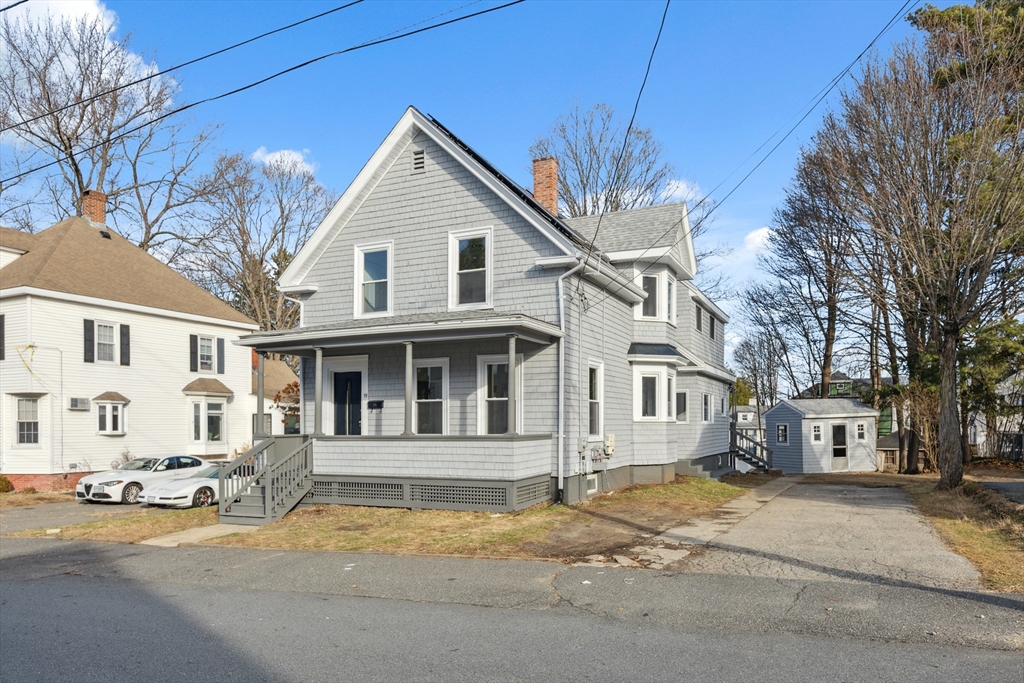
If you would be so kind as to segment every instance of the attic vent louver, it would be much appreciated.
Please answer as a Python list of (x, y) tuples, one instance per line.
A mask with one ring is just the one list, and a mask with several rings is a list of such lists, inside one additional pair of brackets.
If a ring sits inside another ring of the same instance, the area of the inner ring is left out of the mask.
[(412, 173), (421, 173), (425, 171), (425, 150), (413, 150), (412, 155)]
[(110, 233), (107, 231), (100, 231), (101, 236), (105, 239), (112, 239)]

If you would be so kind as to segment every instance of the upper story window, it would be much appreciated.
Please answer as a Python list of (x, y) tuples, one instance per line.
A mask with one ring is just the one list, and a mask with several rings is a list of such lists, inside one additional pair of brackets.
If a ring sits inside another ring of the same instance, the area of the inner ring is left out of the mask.
[(645, 299), (636, 306), (634, 316), (636, 320), (654, 320), (665, 321), (676, 324), (676, 307), (675, 303), (676, 289), (676, 282), (666, 272), (651, 274), (640, 274), (636, 281), (646, 295)]
[(190, 361), (190, 372), (214, 372), (225, 375), (226, 345), (224, 339), (211, 336), (199, 335), (190, 335), (189, 341)]
[(365, 246), (357, 246), (355, 252), (355, 271), (357, 275), (355, 290), (355, 317), (383, 316), (392, 314), (392, 297), (390, 284), (393, 278), (392, 243)]
[(642, 276), (642, 287), (647, 296), (642, 303), (642, 316), (648, 318), (658, 318), (658, 282), (659, 278), (656, 276)]
[(676, 291), (675, 282), (672, 278), (667, 278), (667, 284), (666, 307), (666, 320), (672, 324), (676, 324), (676, 316), (675, 295)]
[(17, 443), (20, 445), (34, 445), (39, 443), (39, 425), (38, 402), (38, 398), (17, 398)]
[(695, 305), (695, 320), (696, 330), (699, 332), (703, 331), (703, 309), (699, 305)]
[(492, 232), (490, 228), (450, 232), (449, 301), (449, 308), (486, 308), (491, 306), (492, 296)]
[(709, 315), (709, 336), (713, 341), (716, 337), (716, 317)]
[(125, 366), (130, 365), (130, 326), (104, 321), (84, 319), (84, 347), (83, 360), (87, 363), (118, 363)]

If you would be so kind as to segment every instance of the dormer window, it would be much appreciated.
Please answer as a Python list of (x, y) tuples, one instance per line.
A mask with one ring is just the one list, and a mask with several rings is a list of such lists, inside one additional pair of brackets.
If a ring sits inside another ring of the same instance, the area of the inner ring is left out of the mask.
[(646, 296), (643, 301), (637, 304), (634, 309), (634, 319), (639, 320), (655, 320), (675, 324), (676, 320), (675, 304), (676, 286), (675, 280), (666, 272), (650, 274), (638, 274), (635, 281), (638, 286), (643, 290)]
[(449, 289), (449, 308), (490, 308), (492, 298), (492, 232), (490, 228), (449, 233), (450, 244)]
[(643, 290), (647, 295), (642, 304), (642, 316), (646, 318), (658, 318), (658, 282), (659, 278), (656, 276), (643, 276), (642, 281), (642, 286)]

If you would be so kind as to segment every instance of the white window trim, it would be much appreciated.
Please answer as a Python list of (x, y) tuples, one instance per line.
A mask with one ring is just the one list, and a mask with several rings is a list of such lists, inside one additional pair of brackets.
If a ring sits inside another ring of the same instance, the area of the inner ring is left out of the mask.
[[(710, 393), (702, 393), (702, 400), (700, 408), (701, 422), (705, 424), (710, 424), (714, 422), (714, 407), (712, 403), (713, 397)], [(707, 408), (705, 413), (705, 407)]]
[[(96, 425), (97, 427), (96, 434), (106, 436), (122, 436), (127, 433), (126, 416), (126, 403), (119, 401), (96, 401)], [(119, 406), (119, 417), (118, 415), (119, 429), (116, 431), (109, 428), (111, 421), (111, 410), (113, 406)], [(106, 417), (108, 429), (104, 430), (99, 430), (99, 417), (101, 408), (106, 408)]]
[(704, 325), (703, 320), (705, 312), (703, 308), (700, 304), (694, 304), (695, 326), (695, 331), (699, 333), (703, 333)]
[(666, 319), (669, 324), (677, 327), (678, 313), (678, 304), (677, 295), (679, 287), (677, 281), (671, 275), (667, 275), (666, 296)]
[[(684, 413), (684, 418), (681, 420), (679, 420), (676, 412), (675, 417), (675, 421), (679, 424), (689, 424), (689, 413), (690, 405), (689, 394), (689, 390), (678, 390), (678, 386), (677, 388), (676, 394), (682, 394), (686, 396), (685, 401), (686, 409)], [(675, 405), (672, 407), (677, 408)]]
[[(229, 396), (190, 396), (188, 403), (188, 442), (192, 445), (198, 447), (227, 447), (228, 442)], [(222, 404), (221, 417), (222, 415), (221, 430), (222, 439), (218, 441), (211, 441), (206, 438), (208, 431), (208, 406), (210, 402)], [(195, 439), (194, 408), (197, 404), (201, 406), (200, 411), (200, 439)], [(194, 455), (190, 452), (185, 455)]]
[[(94, 320), (94, 362), (111, 365), (118, 365), (120, 361), (120, 331), (119, 324), (110, 321), (102, 320)], [(99, 336), (99, 325), (107, 326), (113, 328), (113, 358), (110, 360), (101, 360), (99, 352), (100, 343)]]
[[(856, 422), (854, 427), (855, 439), (857, 441), (867, 441), (867, 433), (866, 422)], [(861, 430), (863, 430), (863, 436), (861, 436)]]
[[(604, 396), (604, 363), (596, 360), (588, 360), (588, 367), (587, 391), (585, 395), (585, 401), (587, 405), (588, 439), (593, 442), (598, 441), (603, 442), (604, 438), (605, 417), (604, 414), (605, 405)], [(598, 413), (598, 434), (593, 434), (589, 433), (589, 409), (590, 405), (589, 390), (589, 369), (597, 369), (597, 400), (599, 408)]]
[[(354, 245), (354, 261), (353, 284), (354, 299), (353, 315), (354, 319), (388, 317), (393, 316), (394, 288), (394, 255), (393, 240), (366, 245)], [(363, 298), (362, 294), (363, 286), (364, 254), (368, 252), (387, 251), (387, 311), (363, 313)]]
[[(501, 363), (508, 363), (508, 354), (477, 355), (477, 389), (475, 393), (475, 399), (477, 406), (477, 435), (487, 435), (486, 424), (486, 364)], [(518, 403), (516, 413), (517, 433), (522, 434), (523, 430), (524, 397), (523, 392), (523, 354), (516, 353), (516, 383)]]
[[(661, 393), (662, 385), (662, 373), (655, 371), (641, 371), (638, 376), (638, 388), (639, 394), (635, 419), (639, 421), (649, 422), (660, 421), (662, 413), (659, 409), (662, 401)], [(655, 414), (652, 416), (643, 416), (643, 380), (652, 377), (655, 381), (654, 398), (655, 396), (654, 404)]]
[[(217, 374), (217, 337), (214, 335), (209, 335), (197, 334), (197, 372), (203, 374)], [(203, 369), (202, 354), (202, 343), (205, 338), (211, 340), (211, 369)]]
[[(493, 281), (494, 265), (493, 226), (482, 227), (448, 232), (449, 245), (448, 290), (449, 295), (448, 310), (464, 310), (487, 309), (493, 308)], [(464, 304), (458, 304), (458, 259), (459, 253), (458, 244), (460, 240), (481, 236), (485, 238), (486, 280), (486, 296), (484, 302)]]
[(643, 310), (645, 301), (638, 302), (635, 307), (635, 319), (643, 321), (664, 321), (664, 310), (665, 306), (664, 302), (663, 283), (663, 273), (659, 272), (653, 273), (648, 273), (640, 271), (635, 277), (635, 283), (638, 289), (643, 290), (643, 282), (645, 278), (651, 278), (655, 279), (655, 294), (658, 300), (656, 301), (657, 309), (654, 316), (650, 316), (644, 315)]
[[(824, 443), (824, 423), (814, 423), (810, 425), (811, 427), (811, 443)], [(818, 429), (820, 437), (819, 439), (815, 439), (815, 429)]]
[[(675, 422), (674, 410), (667, 398), (667, 389), (670, 373), (675, 374), (674, 369), (663, 365), (634, 363), (632, 372), (633, 394), (633, 416), (634, 422)], [(657, 376), (655, 392), (656, 406), (656, 417), (642, 416), (642, 380), (644, 376)]]
[[(414, 387), (416, 382), (416, 372), (421, 367), (435, 367), (440, 366), (442, 369), (442, 430), (441, 435), (449, 435), (449, 357), (440, 357), (439, 358), (419, 359), (413, 359)], [(417, 427), (418, 422), (415, 418), (416, 416), (414, 413), (413, 426), (413, 432), (418, 434)], [(416, 408), (415, 404), (419, 402), (414, 392), (413, 400), (414, 404), (414, 412)]]
[[(42, 449), (44, 438), (42, 426), (43, 396), (28, 396), (16, 394), (12, 396), (13, 402), (13, 423), (14, 427), (12, 435), (12, 448), (22, 450), (38, 450)], [(36, 400), (36, 408), (37, 440), (35, 443), (21, 443), (19, 440), (19, 434), (18, 423), (22, 421), (18, 419), (18, 399)]]
[[(791, 442), (790, 435), (790, 429), (788, 423), (777, 423), (773, 440), (777, 446), (789, 446)], [(786, 441), (779, 441), (778, 437), (779, 431), (779, 427), (785, 427), (786, 435)]]
[(708, 317), (708, 332), (710, 340), (716, 340), (718, 334), (716, 329), (718, 326), (718, 322), (714, 315), (709, 313), (707, 317)]

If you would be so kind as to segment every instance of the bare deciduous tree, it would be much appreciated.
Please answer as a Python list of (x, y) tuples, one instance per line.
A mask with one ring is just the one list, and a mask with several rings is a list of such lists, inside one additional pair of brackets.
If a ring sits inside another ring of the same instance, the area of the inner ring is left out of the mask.
[(6, 154), (20, 155), (17, 171), (52, 161), (53, 166), (21, 184), (16, 194), (11, 187), (0, 188), (0, 212), (21, 216), (15, 223), (27, 228), (80, 214), (83, 191), (96, 188), (108, 194), (108, 215), (114, 228), (146, 250), (158, 252), (165, 261), (172, 262), (184, 246), (197, 243), (203, 238), (188, 221), (181, 220), (187, 208), (208, 195), (213, 188), (200, 181), (199, 161), (210, 146), (213, 130), (208, 128), (190, 136), (185, 123), (159, 118), (170, 110), (181, 91), (174, 80), (162, 76), (129, 85), (157, 68), (131, 51), (130, 35), (116, 41), (111, 36), (112, 28), (105, 18), (56, 19), (46, 14), (41, 18), (0, 18), (0, 125), (8, 129), (2, 141)]
[(263, 164), (236, 154), (219, 157), (215, 166), (216, 179), (208, 182), (218, 189), (208, 199), (201, 213), (196, 213), (195, 220), (205, 224), (205, 231), (213, 236), (190, 263), (189, 271), (193, 279), (259, 323), (263, 330), (289, 329), (297, 324), (299, 309), (277, 288), (279, 277), (310, 234), (336, 201), (336, 197), (315, 179), (314, 174), (301, 159), (285, 156), (272, 157)]

